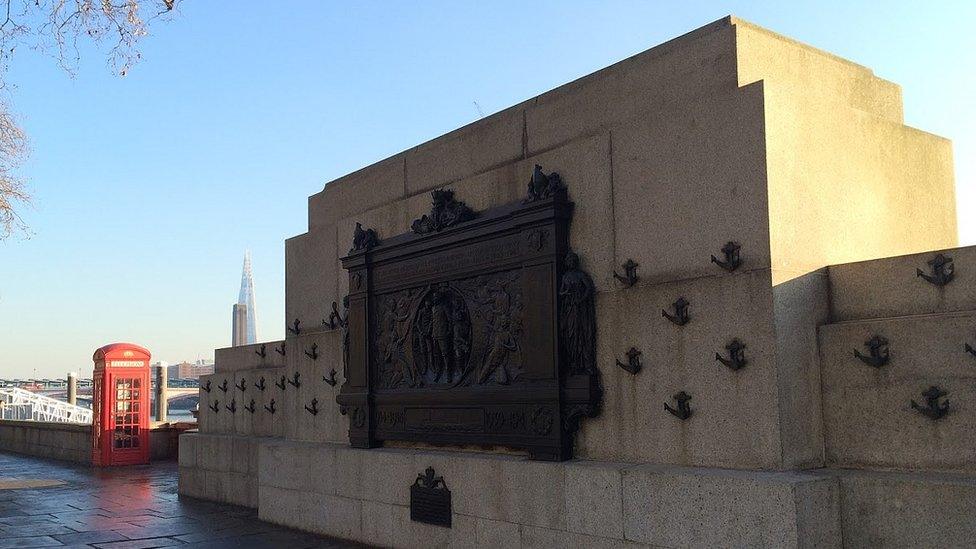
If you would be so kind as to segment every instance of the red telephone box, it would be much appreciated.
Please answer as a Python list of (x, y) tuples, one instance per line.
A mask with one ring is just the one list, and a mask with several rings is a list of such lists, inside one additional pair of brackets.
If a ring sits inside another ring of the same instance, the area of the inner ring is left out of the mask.
[(149, 430), (150, 398), (150, 352), (144, 348), (130, 343), (114, 343), (97, 349), (93, 355), (94, 365), (92, 405), (93, 409), (93, 463), (98, 466), (141, 464), (149, 463), (150, 449)]

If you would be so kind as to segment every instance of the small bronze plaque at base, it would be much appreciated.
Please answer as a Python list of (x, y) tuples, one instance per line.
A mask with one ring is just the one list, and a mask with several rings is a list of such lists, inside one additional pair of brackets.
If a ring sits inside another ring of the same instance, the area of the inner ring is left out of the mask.
[(450, 528), (452, 524), (451, 517), (451, 493), (441, 476), (435, 476), (434, 468), (428, 467), (424, 474), (419, 474), (410, 491), (410, 515), (412, 521), (420, 522)]

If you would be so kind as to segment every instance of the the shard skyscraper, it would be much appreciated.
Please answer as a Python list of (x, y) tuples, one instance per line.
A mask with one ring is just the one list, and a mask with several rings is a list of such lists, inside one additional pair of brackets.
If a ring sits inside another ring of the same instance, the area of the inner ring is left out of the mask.
[(256, 343), (256, 312), (254, 300), (254, 290), (250, 252), (245, 251), (241, 284), (238, 301), (233, 309), (232, 322), (232, 346)]

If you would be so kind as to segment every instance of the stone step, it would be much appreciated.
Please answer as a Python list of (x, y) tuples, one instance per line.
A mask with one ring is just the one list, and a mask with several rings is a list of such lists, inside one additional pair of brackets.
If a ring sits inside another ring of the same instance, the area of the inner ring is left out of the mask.
[[(830, 266), (828, 270), (831, 288), (831, 318), (833, 322), (968, 310), (976, 310), (976, 247), (970, 246)], [(924, 275), (932, 275), (932, 268), (928, 263), (940, 254), (952, 259), (953, 279), (944, 286), (937, 286), (917, 274), (920, 269)]]
[[(529, 461), (519, 456), (403, 448), (354, 449), (346, 445), (269, 440), (259, 445), (258, 510), (260, 519), (305, 530), (385, 547), (613, 547), (642, 546), (689, 547), (834, 547), (840, 545), (837, 484), (832, 478), (816, 472), (766, 472), (577, 460), (562, 462)], [(429, 466), (442, 478), (451, 495), (451, 529), (410, 520), (411, 486)]]
[(821, 472), (838, 480), (841, 501), (840, 512), (845, 547), (972, 547), (976, 532), (976, 523), (973, 519), (973, 513), (976, 508), (976, 477), (969, 475), (934, 473), (849, 470), (827, 470)]
[[(976, 348), (976, 310), (835, 323), (819, 327), (822, 398), (826, 465), (843, 467), (873, 467), (943, 471), (976, 472), (976, 448), (968, 442), (976, 416), (976, 357), (966, 351), (966, 344)], [(939, 419), (931, 419), (912, 406), (912, 400), (924, 408), (926, 400), (922, 393), (934, 385), (947, 393), (938, 403), (949, 402), (948, 414)], [(876, 336), (886, 339), (876, 355), (889, 357), (872, 366), (856, 356), (855, 351), (869, 358), (871, 354), (865, 342)]]

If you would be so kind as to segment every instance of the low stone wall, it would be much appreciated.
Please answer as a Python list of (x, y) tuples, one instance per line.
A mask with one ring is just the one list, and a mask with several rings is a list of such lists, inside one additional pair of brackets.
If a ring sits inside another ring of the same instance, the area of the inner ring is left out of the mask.
[(0, 450), (48, 458), (85, 463), (91, 463), (91, 425), (47, 422), (0, 420)]
[[(0, 450), (41, 457), (85, 463), (91, 463), (92, 454), (91, 443), (91, 425), (49, 422), (0, 420)], [(150, 432), (151, 461), (177, 459), (179, 434), (187, 430), (185, 424), (175, 425), (166, 424), (154, 426)]]

